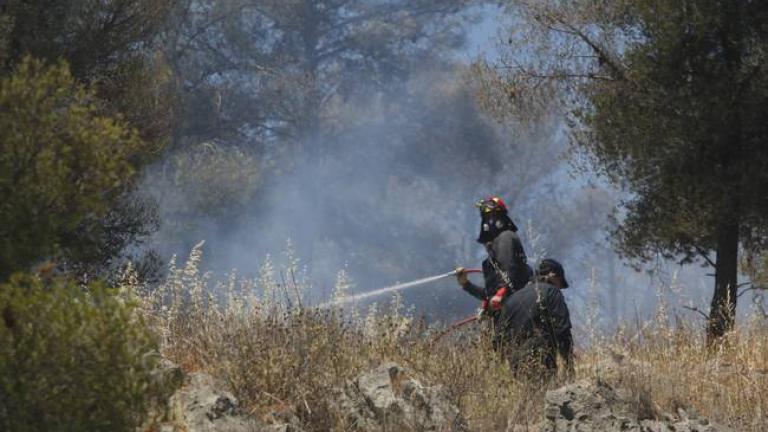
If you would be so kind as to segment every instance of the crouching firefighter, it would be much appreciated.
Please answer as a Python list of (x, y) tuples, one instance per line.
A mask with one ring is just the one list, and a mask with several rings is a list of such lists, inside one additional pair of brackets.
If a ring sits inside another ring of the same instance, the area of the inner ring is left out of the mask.
[(485, 246), (487, 253), (487, 257), (482, 263), (482, 269), (484, 277), (484, 288), (473, 284), (468, 278), (464, 268), (460, 267), (456, 269), (457, 280), (463, 290), (481, 301), (481, 317), (490, 318), (494, 325), (494, 347), (499, 343), (495, 326), (499, 313), (505, 298), (515, 291), (523, 288), (527, 283), (532, 275), (532, 270), (527, 264), (527, 258), (519, 237), (516, 233), (518, 229), (508, 214), (506, 205), (499, 197), (494, 196), (481, 200), (475, 205), (480, 209), (481, 227), (477, 241)]
[(524, 288), (515, 292), (505, 300), (498, 319), (499, 333), (503, 335), (503, 344), (502, 351), (506, 356), (513, 371), (519, 374), (535, 379), (547, 380), (553, 377), (558, 367), (558, 358), (562, 361), (567, 378), (573, 376), (573, 345), (569, 312), (561, 290), (569, 287), (562, 264), (553, 259), (544, 259), (537, 267), (535, 276)]

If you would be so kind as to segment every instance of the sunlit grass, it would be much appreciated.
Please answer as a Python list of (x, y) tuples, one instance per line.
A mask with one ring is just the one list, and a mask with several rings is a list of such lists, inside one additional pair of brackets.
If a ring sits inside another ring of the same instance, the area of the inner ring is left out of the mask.
[[(430, 328), (403, 311), (398, 298), (363, 315), (336, 308), (322, 309), (303, 307), (301, 300), (309, 285), (296, 268), (290, 269), (294, 277), (277, 281), (275, 267), (267, 260), (256, 280), (234, 277), (215, 284), (199, 271), (202, 254), (198, 246), (182, 269), (172, 264), (167, 281), (150, 295), (143, 296), (146, 314), (163, 335), (163, 354), (188, 370), (203, 370), (225, 381), (249, 411), (260, 417), (277, 404), (294, 410), (311, 430), (344, 430), (345, 418), (328, 403), (332, 390), (357, 374), (384, 361), (395, 361), (412, 370), (427, 383), (443, 385), (451, 399), (460, 407), (473, 430), (504, 430), (511, 424), (533, 425), (542, 420), (544, 386), (515, 378), (476, 326), (461, 338), (457, 333), (433, 342), (439, 329)], [(636, 395), (650, 395), (655, 413), (674, 412), (681, 406), (741, 431), (764, 431), (768, 426), (768, 355), (766, 322), (757, 320), (745, 324), (716, 348), (706, 346), (701, 328), (683, 324), (670, 325), (657, 313), (657, 322), (646, 323), (635, 331), (625, 328), (608, 338), (595, 337), (576, 359), (576, 379), (597, 379), (633, 390)], [(341, 272), (334, 296), (345, 296), (352, 282)], [(555, 381), (548, 388), (563, 384)]]

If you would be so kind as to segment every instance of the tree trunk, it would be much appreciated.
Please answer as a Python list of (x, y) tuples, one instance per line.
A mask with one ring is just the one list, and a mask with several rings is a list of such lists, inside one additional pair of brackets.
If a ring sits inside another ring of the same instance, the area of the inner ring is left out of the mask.
[[(726, 131), (724, 141), (720, 143), (721, 154), (719, 160), (723, 168), (720, 177), (726, 186), (721, 197), (722, 211), (717, 228), (715, 283), (715, 289), (711, 304), (707, 335), (709, 343), (713, 343), (734, 328), (737, 300), (738, 257), (740, 214), (740, 197), (743, 173), (738, 162), (742, 160), (742, 104), (738, 102), (744, 97), (739, 92), (740, 85), (734, 85), (734, 94), (728, 98), (732, 103), (723, 106), (724, 120), (722, 130)], [(719, 32), (729, 79), (739, 77), (743, 62), (744, 49), (743, 44), (744, 39), (742, 26), (743, 2), (722, 2), (723, 21)]]
[(716, 267), (715, 272), (715, 289), (711, 304), (708, 326), (708, 342), (712, 343), (734, 328), (737, 299), (738, 251), (739, 234), (738, 221), (731, 220), (720, 225), (718, 230)]

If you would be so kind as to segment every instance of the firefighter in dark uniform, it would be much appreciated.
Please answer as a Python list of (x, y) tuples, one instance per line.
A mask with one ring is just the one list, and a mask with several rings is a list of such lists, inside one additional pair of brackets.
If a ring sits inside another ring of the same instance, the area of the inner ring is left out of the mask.
[(553, 259), (543, 259), (537, 267), (534, 278), (523, 288), (514, 292), (504, 300), (498, 320), (498, 331), (504, 341), (503, 351), (506, 355), (513, 370), (531, 376), (546, 379), (553, 377), (558, 366), (558, 358), (562, 360), (567, 376), (573, 376), (573, 343), (569, 311), (561, 290), (569, 287), (562, 264)]
[[(476, 205), (480, 209), (481, 227), (477, 241), (485, 246), (488, 255), (482, 264), (482, 268), (485, 282), (483, 287), (473, 284), (468, 278), (464, 268), (458, 267), (456, 273), (458, 282), (465, 291), (482, 302), (483, 315), (492, 317), (492, 322), (496, 323), (505, 298), (515, 291), (523, 288), (529, 280), (532, 272), (527, 263), (526, 255), (519, 237), (517, 233), (518, 229), (509, 216), (505, 203), (499, 197), (493, 196), (479, 201)], [(494, 337), (494, 346), (498, 343), (497, 337)]]

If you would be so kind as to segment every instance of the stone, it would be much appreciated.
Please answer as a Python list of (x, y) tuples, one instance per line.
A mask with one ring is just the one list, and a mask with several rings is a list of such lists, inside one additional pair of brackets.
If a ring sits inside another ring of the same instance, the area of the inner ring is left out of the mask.
[[(599, 381), (593, 382), (584, 380), (547, 392), (545, 399), (545, 421), (539, 428), (539, 432), (571, 432), (578, 431), (603, 432), (730, 432), (730, 429), (713, 423), (690, 410), (679, 409), (677, 415), (663, 413), (650, 420), (645, 412), (638, 419), (638, 412), (647, 411), (633, 404), (634, 399), (627, 390), (615, 390), (607, 384)], [(647, 404), (654, 404), (648, 398)]]
[(461, 432), (468, 430), (465, 420), (455, 405), (451, 403), (440, 386), (428, 386), (413, 377), (409, 371), (394, 363), (386, 363), (373, 370), (362, 373), (346, 384), (343, 389), (336, 390), (334, 406), (349, 422), (354, 431), (368, 431), (395, 430), (402, 431), (430, 431)]
[(181, 369), (167, 361), (157, 373), (158, 378), (176, 384), (178, 389), (169, 397), (163, 415), (156, 415), (150, 424), (139, 430), (156, 430), (162, 432), (302, 432), (296, 425), (279, 425), (267, 426), (250, 416), (241, 409), (237, 399), (227, 391), (208, 374), (200, 373), (185, 374)]
[(178, 406), (182, 418), (179, 419), (189, 432), (250, 432), (262, 429), (257, 421), (241, 412), (236, 398), (230, 393), (219, 388), (211, 376), (203, 373), (194, 373), (189, 376), (183, 388), (171, 398), (171, 404)]

